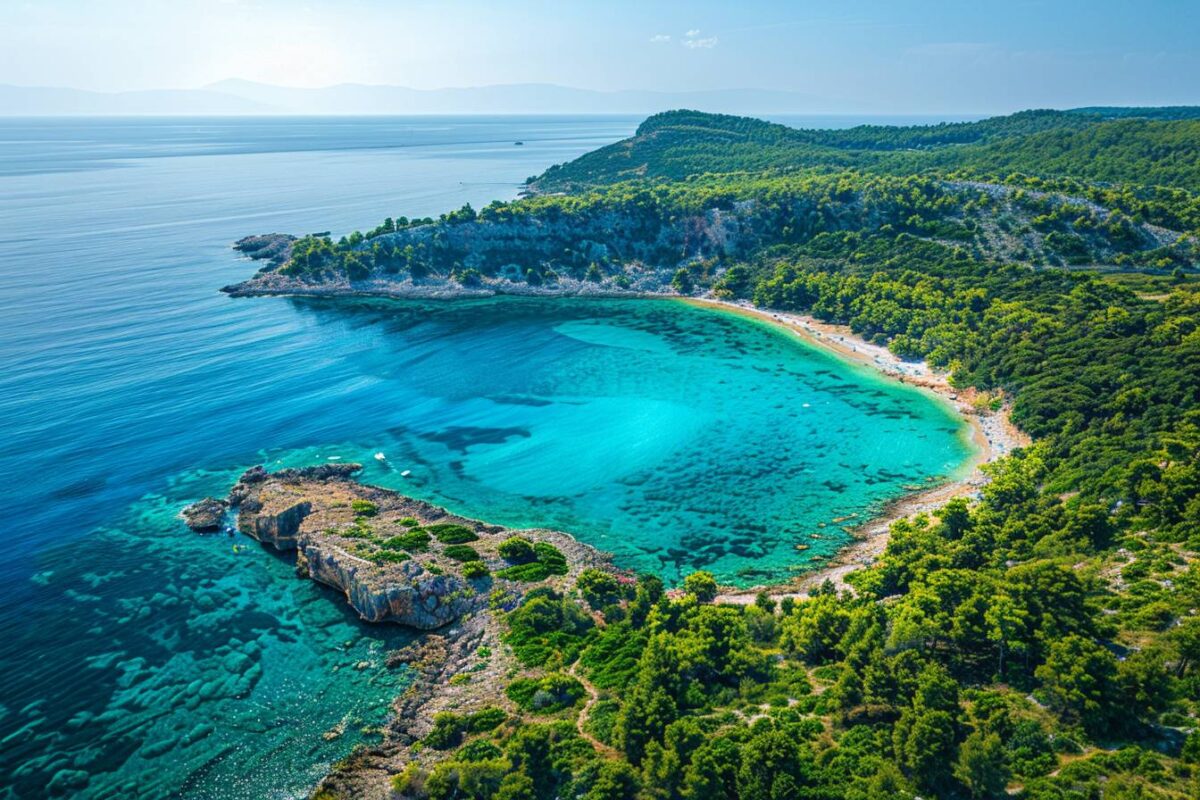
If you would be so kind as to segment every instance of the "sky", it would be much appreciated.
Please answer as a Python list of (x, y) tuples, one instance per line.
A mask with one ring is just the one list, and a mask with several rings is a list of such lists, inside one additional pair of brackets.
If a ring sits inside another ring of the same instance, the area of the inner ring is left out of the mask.
[(350, 82), (433, 88), (514, 83), (548, 83), (600, 90), (643, 89), (670, 91), (758, 87), (811, 94), (814, 113), (833, 108), (885, 113), (1002, 112), (1021, 108), (1096, 105), (1200, 104), (1200, 0), (1006, 0), (842, 0), (838, 2), (669, 0), (40, 0), (0, 0), (0, 83), (112, 91), (198, 87), (230, 77), (307, 88)]

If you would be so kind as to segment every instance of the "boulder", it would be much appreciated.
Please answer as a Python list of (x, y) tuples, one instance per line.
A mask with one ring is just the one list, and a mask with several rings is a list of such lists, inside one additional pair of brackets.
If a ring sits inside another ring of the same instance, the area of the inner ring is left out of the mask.
[(197, 532), (209, 532), (219, 530), (223, 521), (227, 506), (224, 501), (211, 497), (206, 497), (201, 500), (184, 508), (182, 514), (188, 527)]

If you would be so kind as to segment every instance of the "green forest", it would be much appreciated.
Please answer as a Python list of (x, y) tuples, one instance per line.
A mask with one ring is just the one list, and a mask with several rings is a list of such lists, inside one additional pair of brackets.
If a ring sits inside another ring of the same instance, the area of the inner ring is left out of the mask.
[[(712, 576), (696, 572), (674, 591), (655, 578), (586, 570), (574, 581), (532, 591), (514, 605), (501, 589), (491, 599), (516, 662), (504, 699), (472, 714), (443, 713), (393, 786), (397, 797), (446, 799), (747, 800), (1019, 797), (1034, 800), (1200, 798), (1200, 186), (1200, 108), (1031, 111), (976, 123), (806, 132), (750, 119), (677, 111), (648, 118), (633, 137), (531, 178), (532, 197), (424, 221), (395, 223), (338, 243), (318, 236), (300, 240), (283, 270), (318, 280), (323, 271), (388, 269), (456, 273), (465, 281), (485, 279), (516, 257), (512, 252), (472, 253), (452, 229), (506, 226), (524, 231), (524, 279), (550, 283), (561, 275), (619, 284), (634, 262), (667, 271), (671, 292), (747, 300), (763, 308), (805, 312), (947, 371), (955, 384), (1006, 398), (1032, 445), (992, 464), (980, 501), (954, 500), (934, 513), (895, 523), (882, 558), (849, 576), (852, 592), (826, 585), (806, 598), (775, 600), (765, 592), (750, 606), (718, 605)], [(434, 229), (423, 250), (403, 232)], [(720, 241), (704, 233), (718, 223), (737, 233)]]

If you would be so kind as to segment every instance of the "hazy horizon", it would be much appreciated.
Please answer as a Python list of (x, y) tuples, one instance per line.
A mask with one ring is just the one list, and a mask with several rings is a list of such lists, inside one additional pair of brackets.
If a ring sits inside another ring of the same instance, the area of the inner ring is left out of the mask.
[(291, 93), (394, 89), (426, 94), (537, 87), (597, 95), (634, 94), (752, 93), (795, 96), (768, 110), (813, 113), (993, 115), (1023, 109), (1091, 106), (1190, 105), (1200, 103), (1200, 57), (1193, 44), (1200, 29), (1200, 6), (1168, 0), (1136, 4), (1116, 0), (961, 4), (936, 0), (851, 0), (828, 12), (811, 3), (781, 4), (754, 0), (734, 6), (709, 0), (686, 4), (638, 4), (625, 0), (599, 4), (550, 5), (539, 0), (520, 0), (501, 6), (470, 0), (446, 3), (313, 0), (301, 6), (277, 0), (184, 0), (170, 5), (139, 0), (63, 0), (52, 4), (25, 3), (6, 11), (6, 25), (0, 32), (0, 85), (38, 91), (125, 93), (193, 94), (195, 99), (228, 92), (230, 81), (262, 84)]
[[(152, 89), (106, 92), (60, 87), (24, 86), (0, 83), (0, 117), (134, 116), (344, 116), (621, 116), (642, 117), (678, 108), (765, 118), (809, 127), (844, 127), (839, 121), (855, 124), (931, 124), (982, 119), (1046, 106), (1018, 106), (984, 110), (968, 108), (927, 111), (891, 111), (831, 102), (802, 93), (752, 87), (718, 90), (661, 91), (653, 90), (598, 90), (547, 83), (499, 84), (422, 89), (395, 85), (345, 83), (313, 88), (301, 88), (229, 78), (194, 89)], [(1128, 107), (1149, 105), (1105, 103), (1094, 106)], [(1062, 110), (1082, 106), (1057, 106)]]

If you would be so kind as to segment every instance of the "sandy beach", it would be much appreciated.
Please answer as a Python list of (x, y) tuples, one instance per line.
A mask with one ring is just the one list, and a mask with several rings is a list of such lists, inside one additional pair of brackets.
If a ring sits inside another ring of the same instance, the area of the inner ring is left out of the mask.
[(825, 323), (807, 315), (759, 309), (748, 304), (707, 298), (688, 298), (684, 302), (727, 310), (773, 324), (846, 360), (873, 368), (885, 375), (928, 392), (954, 407), (970, 425), (977, 453), (964, 468), (964, 474), (956, 480), (900, 498), (888, 505), (882, 514), (854, 530), (855, 541), (844, 547), (828, 565), (784, 584), (725, 592), (717, 597), (717, 602), (750, 604), (758, 593), (766, 588), (775, 599), (786, 597), (803, 598), (813, 588), (830, 579), (839, 589), (850, 588), (845, 582), (846, 575), (875, 561), (884, 550), (892, 522), (936, 509), (955, 497), (977, 497), (980, 488), (987, 480), (980, 467), (1029, 444), (1029, 438), (1012, 424), (1007, 402), (996, 411), (976, 409), (978, 394), (974, 389), (958, 390), (951, 386), (947, 374), (936, 372), (924, 362), (904, 361), (882, 346), (868, 342), (852, 333), (848, 326)]

